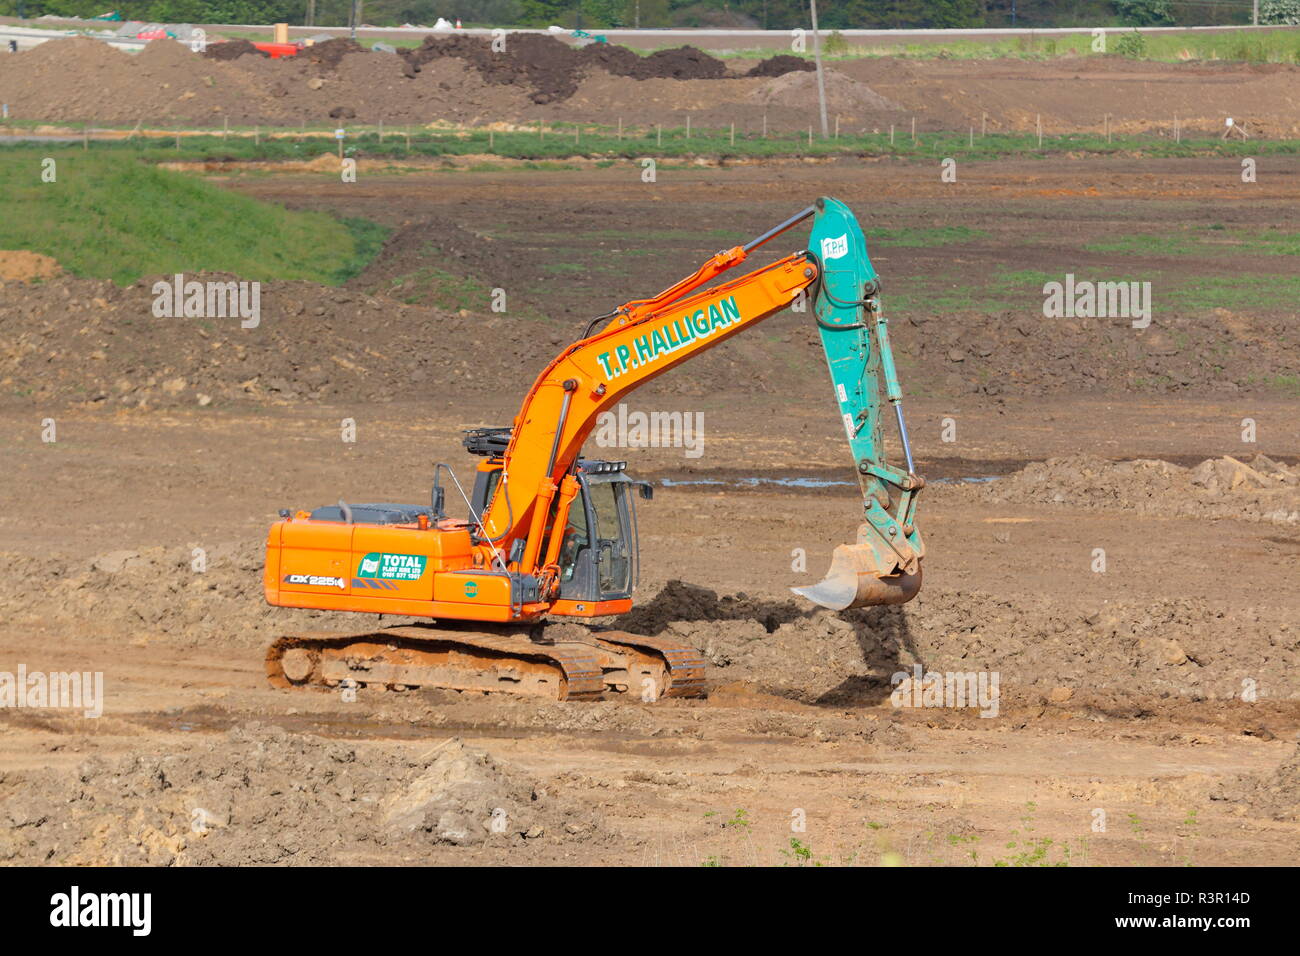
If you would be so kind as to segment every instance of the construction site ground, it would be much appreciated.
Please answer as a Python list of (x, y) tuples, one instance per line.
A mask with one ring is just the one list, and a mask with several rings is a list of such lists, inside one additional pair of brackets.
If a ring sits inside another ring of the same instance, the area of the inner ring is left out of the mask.
[[(696, 129), (735, 127), (742, 136), (766, 127), (774, 133), (802, 133), (816, 120), (816, 80), (807, 60), (780, 55), (754, 75), (759, 60), (720, 60), (689, 46), (641, 57), (617, 46), (580, 54), (552, 37), (514, 37), (500, 55), (490, 52), (487, 40), (461, 36), (429, 40), (431, 46), (403, 55), (364, 52), (349, 40), (338, 38), (285, 61), (249, 54), (226, 60), (219, 44), (201, 56), (174, 42), (151, 44), (139, 54), (127, 54), (86, 38), (52, 41), (15, 56), (0, 57), (0, 98), (8, 104), (10, 124), (49, 121), (168, 128), (183, 124), (202, 128), (386, 124), (388, 128), (433, 123), (499, 128), (542, 122), (672, 129), (692, 122)], [(828, 112), (846, 135), (908, 128), (914, 118), (919, 130), (1026, 132), (1042, 127), (1047, 135), (1081, 132), (1172, 136), (1176, 121), (1185, 135), (1219, 135), (1230, 116), (1257, 138), (1294, 138), (1298, 129), (1294, 106), (1300, 67), (1291, 62), (1250, 64), (1227, 61), (1227, 40), (1210, 58), (1168, 64), (1109, 55), (994, 60), (869, 57), (828, 60), (825, 79)]]
[[(1300, 168), (1288, 158), (1247, 186), (1235, 161), (1122, 158), (962, 164), (956, 184), (940, 182), (938, 165), (843, 161), (665, 168), (647, 185), (638, 166), (378, 172), (347, 185), (330, 173), (214, 172), (231, 188), (298, 207), (373, 218), (396, 230), (378, 261), (342, 289), (270, 283), (261, 328), (194, 328), (148, 317), (149, 289), (65, 277), (0, 285), (0, 316), (14, 332), (0, 372), (0, 495), (9, 505), (0, 519), (0, 669), (103, 671), (106, 703), (98, 720), (54, 710), (0, 710), (0, 859), (9, 862), (577, 864), (1290, 865), (1300, 842), (1300, 520), (1296, 300), (1269, 296), (1294, 278), (1294, 257), (1261, 254), (1243, 236), (1285, 232)], [(808, 314), (791, 313), (642, 390), (629, 408), (703, 413), (705, 448), (597, 449), (658, 486), (641, 508), (642, 576), (638, 607), (620, 626), (689, 639), (709, 656), (715, 688), (707, 700), (562, 704), (434, 692), (275, 691), (263, 677), (263, 648), (280, 632), (369, 626), (371, 619), (269, 609), (261, 602), (261, 544), (276, 510), (351, 500), (426, 501), (434, 461), (463, 462), (461, 428), (508, 422), (534, 373), (596, 313), (666, 286), (711, 253), (783, 219), (820, 194), (843, 198), (862, 218), (892, 317), (919, 471), (933, 481), (919, 499), (928, 552), (923, 593), (908, 606), (835, 614), (802, 604), (787, 588), (819, 579), (834, 545), (851, 539), (860, 505)], [(1042, 317), (1042, 275), (1102, 279), (1156, 277), (1153, 326)], [(891, 705), (892, 674), (998, 671), (998, 712)], [(1215, 275), (1245, 275), (1234, 301), (1196, 285), (1207, 268), (1192, 250), (1209, 241)], [(488, 289), (506, 288), (512, 309), (496, 316), (486, 306)], [(1100, 251), (1106, 241), (1136, 233), (1166, 240)], [(341, 420), (355, 420), (357, 441), (340, 441)], [(44, 419), (57, 422), (57, 442), (41, 442)]]

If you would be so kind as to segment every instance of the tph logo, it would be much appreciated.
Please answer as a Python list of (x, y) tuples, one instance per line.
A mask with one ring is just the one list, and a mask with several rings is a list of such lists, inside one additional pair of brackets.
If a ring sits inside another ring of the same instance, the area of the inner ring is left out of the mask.
[(73, 885), (69, 893), (56, 893), (51, 898), (50, 925), (56, 927), (130, 927), (134, 936), (148, 936), (151, 931), (151, 893), (81, 893), (78, 886)]
[(834, 259), (841, 258), (848, 253), (847, 233), (838, 237), (828, 238), (821, 239), (822, 259)]

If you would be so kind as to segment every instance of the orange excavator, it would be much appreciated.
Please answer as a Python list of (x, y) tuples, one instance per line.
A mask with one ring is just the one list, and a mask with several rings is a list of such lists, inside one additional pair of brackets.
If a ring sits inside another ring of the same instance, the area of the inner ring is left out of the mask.
[[(854, 544), (837, 547), (825, 581), (792, 590), (832, 610), (907, 602), (919, 591), (924, 547), (915, 520), (915, 497), (925, 483), (914, 471), (876, 275), (859, 224), (843, 202), (823, 199), (746, 244), (718, 252), (693, 274), (649, 299), (633, 300), (596, 319), (540, 373), (511, 426), (472, 429), (463, 438), (466, 449), (481, 458), (469, 493), (446, 463), (435, 465), (430, 505), (347, 504), (282, 514), (269, 531), (264, 574), (265, 600), (277, 606), (385, 614), (433, 620), (346, 634), (327, 632), (282, 636), (267, 651), (267, 675), (273, 686), (441, 688), (577, 700), (629, 693), (645, 701), (706, 694), (705, 663), (696, 649), (666, 638), (631, 634), (594, 621), (589, 627), (555, 627), (555, 618), (607, 618), (631, 610), (638, 563), (636, 498), (651, 499), (652, 486), (631, 479), (623, 462), (584, 458), (581, 451), (601, 415), (646, 382), (791, 306), (812, 314), (821, 337), (837, 404), (863, 494), (863, 518)], [(763, 246), (807, 219), (814, 220), (807, 248), (735, 278), (710, 285)], [(883, 456), (882, 403), (893, 406), (907, 470), (890, 467)], [(468, 511), (464, 519), (446, 514), (448, 487), (454, 487)]]

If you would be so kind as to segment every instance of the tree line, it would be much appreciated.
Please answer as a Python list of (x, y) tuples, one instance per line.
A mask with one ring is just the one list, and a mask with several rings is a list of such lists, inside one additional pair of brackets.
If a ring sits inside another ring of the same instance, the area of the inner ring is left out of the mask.
[[(809, 26), (808, 0), (360, 0), (360, 22), (379, 26), (432, 25), (439, 17), (471, 26), (540, 27), (555, 25), (571, 28), (745, 27), (783, 30)], [(820, 0), (818, 25), (825, 30), (868, 29), (1004, 27), (1094, 26), (1201, 25), (1249, 22), (1252, 0)], [(45, 15), (90, 18), (116, 10), (124, 19), (172, 23), (306, 24), (310, 12), (318, 26), (347, 25), (353, 0), (51, 0), (0, 0), (0, 15), (34, 18)], [(1300, 0), (1261, 0), (1265, 19), (1272, 19), (1274, 9), (1296, 7)]]

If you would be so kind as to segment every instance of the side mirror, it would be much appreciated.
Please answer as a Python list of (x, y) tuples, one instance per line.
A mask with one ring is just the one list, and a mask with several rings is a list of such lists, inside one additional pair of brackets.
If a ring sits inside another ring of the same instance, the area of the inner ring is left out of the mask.
[(637, 482), (637, 489), (642, 499), (647, 500), (652, 500), (654, 495), (654, 490), (653, 485), (648, 482)]

